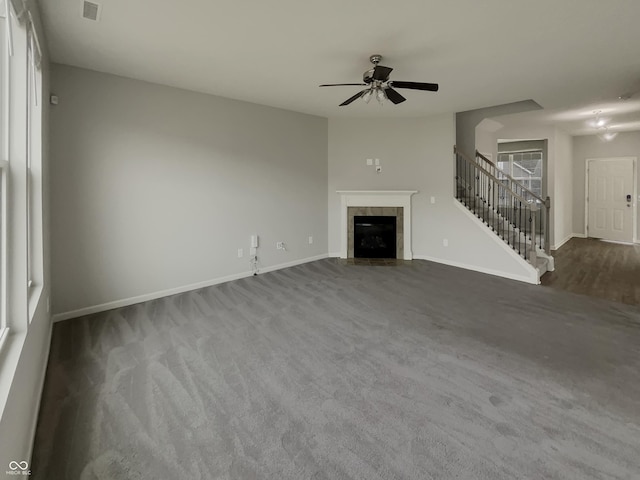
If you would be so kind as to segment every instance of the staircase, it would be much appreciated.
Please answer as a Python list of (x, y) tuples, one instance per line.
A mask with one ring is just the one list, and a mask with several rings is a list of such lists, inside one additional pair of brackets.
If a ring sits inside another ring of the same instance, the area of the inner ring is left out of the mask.
[(488, 228), (501, 238), (509, 246), (538, 271), (538, 279), (547, 271), (554, 271), (554, 262), (549, 253), (549, 220), (550, 198), (542, 199), (522, 184), (500, 169), (491, 161), (476, 151), (473, 159), (454, 147), (455, 159), (455, 195), (457, 200), (473, 213)]

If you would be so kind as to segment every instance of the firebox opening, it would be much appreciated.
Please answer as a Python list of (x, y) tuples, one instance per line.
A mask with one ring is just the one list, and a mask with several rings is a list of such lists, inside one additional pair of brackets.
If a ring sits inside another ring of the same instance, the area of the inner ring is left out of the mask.
[(354, 258), (397, 258), (396, 243), (396, 216), (354, 216)]

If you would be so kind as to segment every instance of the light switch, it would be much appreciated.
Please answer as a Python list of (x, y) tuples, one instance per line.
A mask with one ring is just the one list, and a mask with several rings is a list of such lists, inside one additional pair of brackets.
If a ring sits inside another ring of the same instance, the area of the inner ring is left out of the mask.
[(431, 204), (435, 204), (436, 203), (436, 199), (435, 196), (431, 196), (430, 198), (430, 202)]
[(373, 164), (373, 159), (369, 158), (367, 158), (366, 161), (367, 166), (372, 166)]
[(381, 159), (377, 158), (375, 160), (375, 165), (378, 166), (380, 165), (380, 160)]

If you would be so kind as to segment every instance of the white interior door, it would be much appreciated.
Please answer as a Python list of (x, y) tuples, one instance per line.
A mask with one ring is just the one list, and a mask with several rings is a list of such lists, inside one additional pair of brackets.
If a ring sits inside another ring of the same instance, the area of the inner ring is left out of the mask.
[(587, 202), (588, 206), (588, 222), (587, 229), (589, 237), (600, 238), (608, 240), (627, 242), (633, 242), (634, 192), (634, 162), (632, 158), (618, 158), (616, 159), (592, 159), (587, 162), (588, 188)]

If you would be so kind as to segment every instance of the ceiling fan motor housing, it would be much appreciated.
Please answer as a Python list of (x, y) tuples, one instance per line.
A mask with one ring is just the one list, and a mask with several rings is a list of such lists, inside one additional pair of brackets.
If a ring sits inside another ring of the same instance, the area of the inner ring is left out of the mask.
[(374, 66), (374, 68), (366, 71), (363, 75), (363, 81), (368, 84), (372, 82), (374, 73), (375, 66), (377, 66), (382, 59), (382, 55), (378, 54), (374, 54), (369, 57), (370, 61)]
[(363, 77), (363, 81), (368, 84), (369, 84), (373, 81), (373, 77), (374, 69), (370, 69), (370, 70), (364, 72)]

